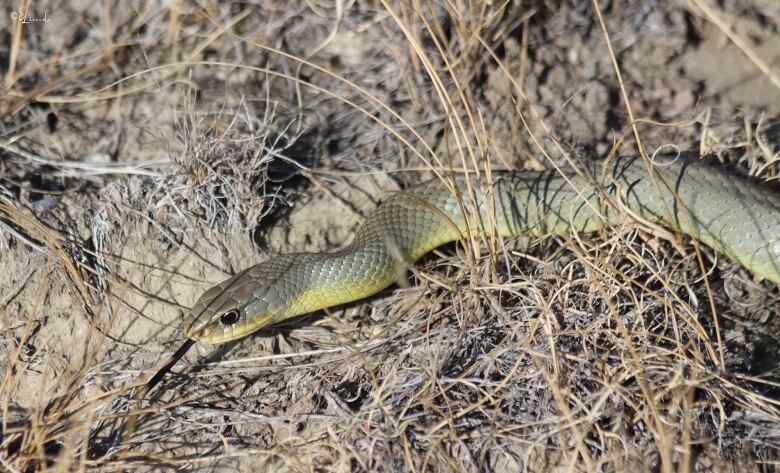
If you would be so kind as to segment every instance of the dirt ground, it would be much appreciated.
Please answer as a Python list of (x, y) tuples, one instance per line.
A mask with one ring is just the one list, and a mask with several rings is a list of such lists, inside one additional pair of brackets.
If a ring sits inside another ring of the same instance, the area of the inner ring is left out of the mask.
[(683, 237), (666, 239), (633, 225), (593, 235), (511, 239), (481, 246), (447, 245), (424, 259), (406, 280), (367, 300), (305, 316), (222, 346), (196, 345), (152, 393), (142, 386), (183, 342), (181, 319), (204, 289), (276, 253), (338, 250), (382, 198), (434, 175), (466, 168), (541, 169), (602, 156), (689, 150), (774, 194), (780, 190), (780, 2), (773, 0), (598, 1), (551, 0), (448, 2), (389, 1), (99, 2), (54, 0), (4, 7), (0, 38), (0, 282), (1, 470), (254, 471), (654, 471), (774, 472), (780, 461), (780, 289), (722, 256)]

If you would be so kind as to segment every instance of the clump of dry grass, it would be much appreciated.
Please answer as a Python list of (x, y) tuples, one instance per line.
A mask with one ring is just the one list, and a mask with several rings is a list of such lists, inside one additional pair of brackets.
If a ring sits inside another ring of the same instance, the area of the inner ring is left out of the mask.
[[(275, 120), (272, 109), (264, 115), (258, 115), (258, 110), (241, 102), (235, 114), (219, 111), (217, 117), (210, 117), (211, 112), (202, 112), (185, 108), (182, 118), (177, 120), (178, 138), (182, 151), (172, 160), (176, 167), (174, 171), (166, 174), (147, 196), (148, 201), (175, 214), (185, 222), (182, 229), (197, 222), (211, 229), (232, 233), (251, 230), (258, 226), (277, 200), (283, 200), (284, 196), (268, 177), (269, 164), (276, 161), (295, 141), (296, 137), (286, 134), (287, 129), (274, 130)], [(185, 107), (192, 106), (190, 99), (185, 99)], [(294, 174), (294, 167), (287, 173)]]
[[(374, 6), (296, 2), (263, 5), (175, 4), (166, 7), (131, 3), (116, 9), (74, 11), (71, 52), (37, 62), (29, 52), (47, 50), (49, 38), (35, 35), (32, 25), (14, 29), (7, 47), (12, 65), (4, 83), (0, 217), (7, 271), (1, 305), (4, 341), (0, 461), (7, 470), (214, 468), (314, 470), (505, 471), (690, 471), (694, 468), (768, 468), (777, 461), (779, 418), (776, 375), (760, 364), (766, 351), (775, 357), (772, 316), (779, 316), (778, 291), (703, 248), (699, 257), (688, 241), (667, 242), (631, 225), (599, 235), (506, 241), (486, 236), (440, 250), (414, 271), (417, 285), (388, 291), (363, 303), (296, 321), (209, 353), (193, 354), (156, 390), (146, 394), (141, 387), (179, 337), (180, 317), (205, 285), (256, 261), (254, 232), (267, 229), (271, 209), (292, 205), (311, 222), (349, 233), (341, 209), (300, 197), (310, 193), (347, 203), (356, 214), (378, 200), (373, 189), (393, 187), (381, 178), (411, 183), (429, 176), (470, 170), (489, 183), (495, 168), (577, 165), (577, 127), (559, 127), (561, 117), (590, 112), (591, 101), (576, 109), (577, 89), (558, 99), (547, 84), (580, 84), (559, 66), (575, 54), (546, 44), (569, 34), (561, 25), (576, 25), (585, 45), (602, 45), (594, 60), (603, 68), (601, 81), (620, 91), (614, 72), (621, 73), (624, 101), (597, 102), (622, 129), (618, 139), (596, 136), (581, 149), (629, 152), (643, 140), (648, 149), (680, 135), (768, 181), (780, 172), (771, 123), (731, 127), (707, 116), (668, 128), (619, 118), (654, 114), (632, 103), (643, 84), (621, 66), (621, 48), (611, 56), (603, 45), (615, 28), (625, 28), (640, 43), (648, 13), (641, 4), (603, 11), (604, 33), (590, 5), (545, 2), (434, 4), (380, 2)], [(311, 241), (322, 237), (315, 228), (298, 227), (273, 244), (274, 249), (300, 250)], [(298, 167), (311, 188), (281, 178)], [(83, 29), (104, 33), (78, 40)]]

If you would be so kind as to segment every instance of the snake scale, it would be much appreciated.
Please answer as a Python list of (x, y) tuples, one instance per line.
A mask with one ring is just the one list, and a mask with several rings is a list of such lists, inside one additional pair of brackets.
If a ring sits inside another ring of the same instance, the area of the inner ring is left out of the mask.
[[(768, 280), (780, 284), (780, 195), (748, 181), (731, 176), (700, 161), (684, 157), (654, 163), (637, 157), (621, 157), (603, 161), (590, 161), (583, 173), (562, 173), (558, 171), (495, 173), (491, 187), (480, 187), (475, 177), (454, 176), (448, 183), (439, 178), (396, 194), (375, 209), (359, 228), (351, 244), (336, 253), (296, 253), (276, 256), (245, 270), (206, 291), (184, 318), (184, 333), (189, 339), (207, 343), (220, 343), (239, 338), (281, 320), (367, 297), (391, 285), (412, 263), (437, 246), (454, 241), (493, 222), (500, 236), (528, 235), (537, 236), (575, 232), (587, 233), (637, 217), (691, 236)], [(480, 218), (464, 218), (464, 207)], [(466, 191), (469, 178), (474, 195)]]

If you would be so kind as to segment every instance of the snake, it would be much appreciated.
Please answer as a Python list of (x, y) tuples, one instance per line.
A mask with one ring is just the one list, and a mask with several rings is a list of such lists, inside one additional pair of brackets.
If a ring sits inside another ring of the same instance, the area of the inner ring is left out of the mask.
[(780, 194), (753, 181), (735, 176), (703, 160), (686, 154), (655, 159), (633, 156), (594, 159), (569, 170), (492, 172), (489, 180), (475, 174), (451, 173), (394, 194), (369, 213), (349, 245), (333, 253), (294, 253), (277, 255), (244, 270), (205, 291), (183, 320), (184, 335), (192, 340), (212, 345), (238, 339), (283, 320), (366, 298), (392, 285), (422, 256), (444, 243), (467, 239), (476, 232), (492, 232), (499, 237), (564, 235), (574, 232), (585, 234), (637, 220), (647, 225), (663, 227), (692, 237), (769, 281), (780, 284)]

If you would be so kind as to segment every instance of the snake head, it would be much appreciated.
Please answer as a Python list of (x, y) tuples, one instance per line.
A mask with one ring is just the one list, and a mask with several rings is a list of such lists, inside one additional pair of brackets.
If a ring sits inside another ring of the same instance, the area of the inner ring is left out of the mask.
[(218, 344), (240, 338), (274, 322), (276, 316), (284, 310), (284, 303), (273, 288), (274, 280), (257, 273), (257, 267), (253, 267), (238, 274), (207, 290), (198, 300), (184, 319), (183, 326), (185, 336), (196, 341), (209, 344)]

